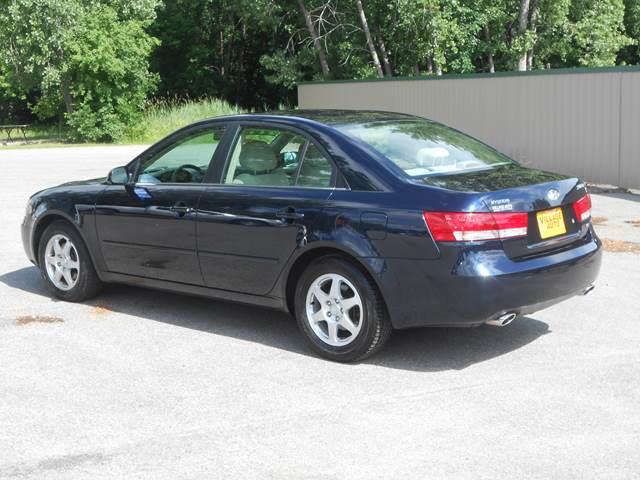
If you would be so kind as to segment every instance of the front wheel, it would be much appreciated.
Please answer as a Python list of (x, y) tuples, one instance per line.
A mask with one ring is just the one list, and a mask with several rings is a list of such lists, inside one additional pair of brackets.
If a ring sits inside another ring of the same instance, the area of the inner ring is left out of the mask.
[(361, 360), (373, 354), (385, 344), (391, 333), (391, 326), (381, 294), (371, 280), (353, 264), (338, 257), (325, 257), (315, 262), (304, 271), (296, 288), (295, 309), (298, 325), (313, 349), (322, 356), (334, 361), (349, 362)]
[(42, 276), (49, 290), (57, 297), (63, 300), (74, 302), (80, 302), (95, 296), (101, 288), (101, 283), (93, 266), (91, 259), (82, 239), (76, 230), (65, 221), (55, 221), (45, 229), (39, 244), (39, 264)]

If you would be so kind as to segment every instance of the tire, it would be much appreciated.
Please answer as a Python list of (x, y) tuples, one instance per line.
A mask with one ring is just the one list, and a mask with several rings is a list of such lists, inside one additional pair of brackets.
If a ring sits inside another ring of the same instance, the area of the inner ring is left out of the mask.
[[(49, 291), (56, 297), (62, 300), (72, 302), (81, 302), (97, 295), (101, 289), (102, 284), (96, 272), (87, 249), (81, 237), (74, 227), (65, 221), (58, 220), (51, 223), (45, 230), (40, 239), (38, 247), (38, 257), (41, 274)], [(56, 283), (56, 272), (60, 272), (62, 268), (64, 272)], [(54, 251), (56, 247), (52, 244), (57, 244), (58, 257)]]
[(336, 256), (322, 257), (308, 266), (299, 279), (295, 291), (295, 315), (300, 329), (313, 350), (322, 357), (336, 362), (353, 362), (362, 360), (376, 353), (388, 340), (392, 331), (391, 325), (382, 296), (371, 279), (352, 263)]

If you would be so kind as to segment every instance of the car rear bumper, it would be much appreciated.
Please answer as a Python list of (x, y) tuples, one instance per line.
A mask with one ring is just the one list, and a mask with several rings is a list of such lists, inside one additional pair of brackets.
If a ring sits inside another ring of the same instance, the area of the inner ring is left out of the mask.
[(439, 259), (422, 261), (398, 259), (388, 259), (369, 266), (374, 270), (379, 269), (378, 280), (395, 328), (444, 325), (472, 326), (481, 324), (509, 311), (521, 315), (530, 314), (581, 293), (596, 280), (601, 264), (601, 243), (591, 228), (579, 244), (567, 249), (546, 255), (519, 261), (512, 260), (498, 246), (443, 246)]

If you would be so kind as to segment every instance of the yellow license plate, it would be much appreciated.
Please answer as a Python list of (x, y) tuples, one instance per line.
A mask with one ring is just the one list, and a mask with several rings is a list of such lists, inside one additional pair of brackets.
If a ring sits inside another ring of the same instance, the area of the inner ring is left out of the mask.
[(536, 216), (541, 238), (544, 239), (564, 234), (566, 233), (566, 228), (564, 220), (563, 213), (561, 208), (555, 208), (549, 210), (538, 212)]

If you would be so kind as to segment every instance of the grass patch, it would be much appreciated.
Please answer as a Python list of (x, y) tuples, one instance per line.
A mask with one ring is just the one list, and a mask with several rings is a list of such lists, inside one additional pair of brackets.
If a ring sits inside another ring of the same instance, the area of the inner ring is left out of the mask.
[(145, 110), (141, 124), (133, 127), (124, 138), (122, 143), (133, 144), (146, 144), (153, 143), (180, 128), (197, 121), (212, 117), (242, 113), (242, 110), (222, 100), (211, 98), (184, 101), (174, 100), (161, 100), (150, 103)]
[(28, 143), (13, 143), (5, 145), (0, 143), (0, 151), (7, 150), (21, 150), (40, 149), (63, 148), (103, 147), (118, 146), (122, 143), (73, 143), (66, 141), (53, 138), (40, 141), (31, 141)]
[[(123, 139), (110, 145), (125, 144), (150, 144), (156, 142), (170, 133), (194, 122), (213, 117), (240, 113), (244, 111), (222, 100), (211, 98), (204, 98), (197, 100), (189, 100), (183, 101), (176, 99), (152, 101), (148, 103), (139, 124), (131, 127)], [(0, 132), (0, 149), (29, 148), (43, 148), (100, 145), (95, 143), (70, 143), (64, 129), (60, 130), (57, 126), (36, 125), (30, 127), (26, 132), (26, 143), (20, 133), (16, 131), (12, 132), (12, 142), (7, 144), (5, 136)]]

